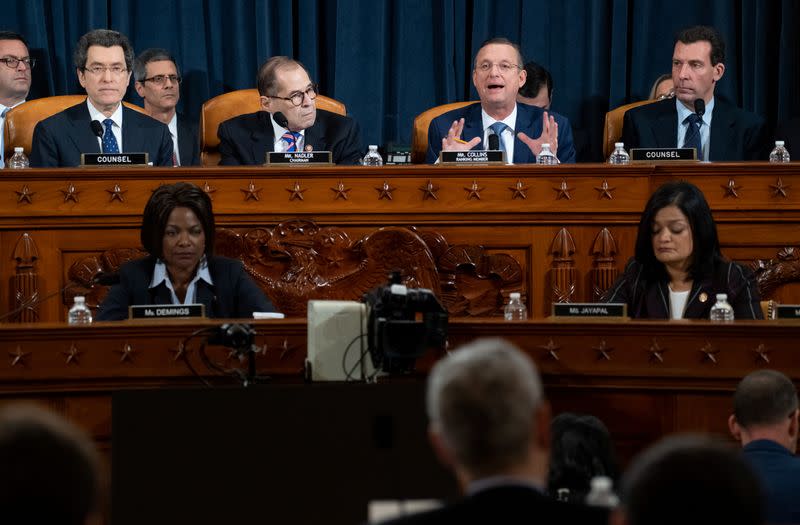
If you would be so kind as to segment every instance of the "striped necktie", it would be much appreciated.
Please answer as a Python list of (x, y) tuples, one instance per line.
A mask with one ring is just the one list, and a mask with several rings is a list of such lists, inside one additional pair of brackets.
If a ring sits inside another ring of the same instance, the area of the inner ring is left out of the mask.
[(297, 152), (297, 142), (300, 137), (301, 136), (299, 132), (293, 132), (288, 130), (282, 135), (281, 139), (287, 143), (286, 152)]

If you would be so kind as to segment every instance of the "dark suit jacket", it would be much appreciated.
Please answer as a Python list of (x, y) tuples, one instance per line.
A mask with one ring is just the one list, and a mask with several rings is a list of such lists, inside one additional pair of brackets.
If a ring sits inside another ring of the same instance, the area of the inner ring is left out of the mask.
[[(208, 269), (214, 284), (212, 287), (203, 281), (198, 281), (196, 289), (196, 302), (205, 304), (206, 314), (209, 318), (251, 318), (254, 311), (274, 312), (274, 307), (261, 290), (246, 273), (240, 260), (213, 256), (208, 259)], [(128, 306), (136, 305), (172, 304), (171, 293), (164, 283), (154, 288), (149, 288), (156, 261), (156, 257), (148, 256), (125, 264), (120, 269), (120, 283), (112, 287), (108, 294), (98, 308), (97, 317), (98, 321), (120, 320), (128, 318)]]
[(768, 440), (757, 440), (749, 443), (743, 448), (744, 457), (753, 467), (760, 478), (765, 495), (767, 507), (767, 523), (774, 524), (800, 524), (800, 459), (778, 443)]
[[(221, 123), (218, 129), (218, 136), (220, 140), (219, 151), (221, 155), (220, 165), (261, 165), (265, 163), (267, 152), (274, 151), (275, 136), (269, 112), (261, 111), (238, 116)], [(305, 145), (311, 145), (316, 151), (331, 151), (334, 164), (360, 164), (364, 154), (359, 125), (351, 118), (317, 108), (317, 114), (315, 122), (311, 127), (305, 130)]]
[[(717, 293), (726, 293), (729, 304), (733, 307), (735, 319), (762, 319), (763, 315), (760, 305), (760, 297), (751, 273), (738, 264), (727, 261), (719, 261), (715, 267), (714, 275), (694, 281), (684, 312), (684, 319), (708, 319)], [(644, 276), (643, 265), (631, 257), (624, 272), (602, 298), (602, 302), (628, 303), (628, 315), (633, 318), (671, 319), (668, 282), (648, 282)]]
[(187, 118), (183, 114), (178, 114), (177, 124), (178, 130), (178, 149), (180, 157), (180, 162), (182, 166), (196, 166), (200, 165), (200, 155), (197, 123)]
[[(39, 122), (34, 129), (30, 161), (31, 167), (74, 167), (80, 165), (80, 153), (102, 153), (96, 136), (91, 129), (88, 108), (85, 101)], [(147, 152), (154, 166), (172, 166), (172, 157), (173, 149), (171, 136), (166, 125), (148, 116), (123, 106), (123, 142), (120, 146), (121, 152)]]
[(608, 521), (608, 510), (558, 502), (532, 488), (508, 485), (485, 489), (445, 507), (389, 521), (384, 525), (488, 525), (492, 524), (515, 525), (552, 525), (570, 524), (591, 525), (605, 525)]
[[(481, 141), (474, 149), (479, 150), (486, 149), (482, 142), (484, 133), (480, 103), (476, 103), (443, 114), (431, 121), (428, 132), (428, 149), (426, 161), (431, 164), (435, 163), (439, 156), (442, 146), (442, 139), (447, 136), (448, 131), (454, 121), (464, 117), (465, 121), (461, 139), (468, 142), (476, 137), (480, 137)], [(530, 137), (535, 139), (542, 134), (542, 115), (544, 110), (535, 106), (518, 103), (516, 123), (514, 129), (515, 133), (523, 132)], [(563, 163), (574, 163), (576, 156), (570, 123), (567, 118), (553, 112), (548, 113), (554, 117), (558, 125), (558, 144), (557, 157)], [(536, 163), (536, 158), (530, 148), (515, 136), (513, 164)]]
[[(719, 97), (715, 97), (710, 134), (709, 161), (718, 161), (767, 160), (768, 151), (766, 142), (767, 138), (764, 119), (757, 115), (743, 110), (723, 100)], [(624, 114), (622, 140), (627, 148), (676, 148), (678, 120), (675, 98), (661, 101), (634, 108)]]

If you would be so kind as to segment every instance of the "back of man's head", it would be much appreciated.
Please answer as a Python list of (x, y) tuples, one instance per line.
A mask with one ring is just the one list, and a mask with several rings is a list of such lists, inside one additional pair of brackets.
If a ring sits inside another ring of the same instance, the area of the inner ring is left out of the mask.
[(548, 103), (552, 97), (553, 85), (552, 77), (548, 70), (534, 61), (525, 63), (524, 68), (527, 73), (527, 78), (525, 84), (519, 88), (519, 95), (531, 99), (535, 99), (539, 94), (541, 89), (545, 86)]
[(536, 429), (534, 423), (537, 410), (543, 402), (542, 386), (533, 362), (511, 343), (501, 339), (480, 339), (459, 348), (435, 365), (428, 377), (427, 405), (432, 431), (438, 434), (452, 455), (456, 463), (473, 477), (483, 477), (501, 473), (528, 459), (533, 432), (548, 432), (547, 428)]
[(91, 514), (98, 511), (100, 488), (98, 458), (92, 442), (85, 434), (59, 416), (32, 405), (14, 405), (0, 411), (0, 514), (4, 523), (27, 524), (84, 525)]
[(774, 370), (759, 370), (749, 374), (739, 382), (734, 397), (733, 408), (737, 423), (742, 427), (747, 428), (772, 425), (785, 422), (798, 408), (798, 395), (794, 384), (786, 375)]
[(707, 525), (711, 523), (735, 523), (739, 525), (762, 525), (764, 517), (764, 508), (759, 481), (745, 461), (735, 450), (701, 436), (673, 436), (665, 439), (644, 452), (635, 460), (624, 477), (622, 496), (623, 511), (628, 525)]

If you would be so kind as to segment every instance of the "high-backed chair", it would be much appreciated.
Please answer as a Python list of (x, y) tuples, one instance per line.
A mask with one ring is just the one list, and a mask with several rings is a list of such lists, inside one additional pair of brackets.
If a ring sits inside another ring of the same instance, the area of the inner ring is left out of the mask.
[[(217, 131), (220, 124), (226, 120), (243, 114), (254, 113), (261, 109), (259, 94), (257, 89), (243, 89), (222, 94), (205, 102), (202, 107), (199, 132), (200, 138), (201, 161), (203, 166), (214, 166), (219, 163), (220, 155), (218, 151), (219, 142)], [(347, 114), (345, 104), (336, 100), (319, 94), (316, 99), (316, 108), (343, 115)]]
[(608, 158), (611, 153), (614, 149), (614, 143), (619, 141), (622, 135), (623, 123), (624, 114), (629, 110), (639, 106), (657, 102), (657, 100), (645, 100), (620, 106), (606, 113), (604, 131), (604, 158)]
[[(13, 153), (14, 147), (23, 147), (26, 155), (30, 156), (34, 128), (38, 122), (72, 106), (76, 105), (86, 100), (86, 95), (64, 95), (35, 99), (21, 104), (12, 109), (7, 113), (4, 130), (4, 158), (8, 160)], [(122, 102), (129, 108), (146, 114), (142, 107), (126, 102)]]
[(424, 163), (426, 158), (428, 142), (428, 129), (431, 121), (435, 118), (449, 111), (463, 107), (470, 104), (476, 103), (478, 101), (468, 101), (464, 102), (458, 102), (441, 105), (428, 109), (417, 116), (414, 121), (412, 140), (412, 163), (417, 164)]

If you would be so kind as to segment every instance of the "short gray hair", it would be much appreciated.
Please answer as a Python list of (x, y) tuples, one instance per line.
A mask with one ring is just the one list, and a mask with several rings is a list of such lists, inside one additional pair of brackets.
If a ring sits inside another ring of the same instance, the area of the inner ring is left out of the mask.
[[(542, 385), (534, 363), (514, 345), (505, 340), (497, 338), (484, 338), (462, 346), (434, 366), (428, 378), (427, 411), (433, 430), (440, 434), (445, 444), (452, 452), (457, 462), (474, 475), (483, 476), (494, 474), (527, 458), (534, 425), (535, 412), (543, 400)], [(550, 429), (539, 429), (546, 432)]]
[(160, 48), (149, 48), (139, 54), (134, 61), (133, 66), (134, 79), (138, 82), (143, 82), (147, 75), (146, 67), (148, 63), (159, 61), (171, 61), (175, 66), (177, 72), (180, 75), (176, 61), (168, 50)]
[(74, 66), (81, 71), (85, 69), (88, 56), (88, 49), (92, 46), (110, 47), (119, 46), (123, 49), (126, 67), (129, 71), (132, 67), (132, 63), (134, 58), (134, 50), (128, 38), (123, 34), (116, 31), (104, 29), (97, 29), (87, 33), (80, 37), (73, 55)]
[(798, 395), (794, 384), (786, 375), (774, 370), (764, 369), (750, 373), (740, 381), (735, 392), (733, 406), (734, 414), (739, 425), (745, 428), (774, 425), (786, 421), (798, 408)]

